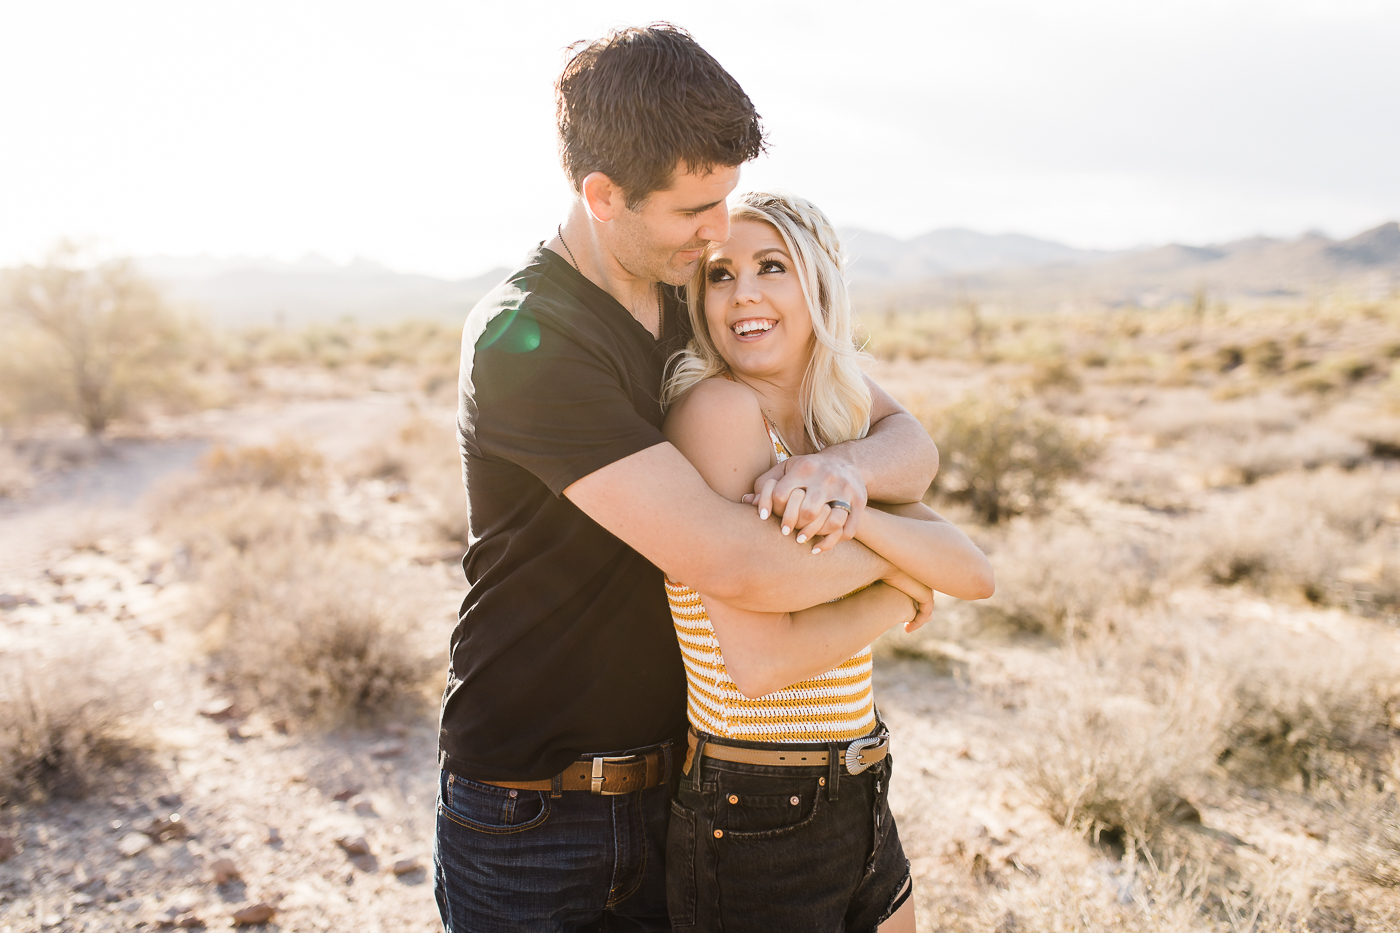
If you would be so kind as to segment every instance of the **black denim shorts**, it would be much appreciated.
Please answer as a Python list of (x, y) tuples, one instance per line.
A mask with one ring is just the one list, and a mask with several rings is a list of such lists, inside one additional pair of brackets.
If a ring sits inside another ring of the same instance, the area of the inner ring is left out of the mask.
[[(887, 801), (893, 759), (888, 757), (856, 776), (839, 767), (779, 767), (733, 763), (706, 757), (696, 784), (697, 761), (682, 779), (671, 809), (666, 868), (668, 908), (675, 933), (758, 931), (765, 933), (872, 933), (909, 897), (910, 872)], [(793, 748), (769, 743), (728, 743), (758, 748)]]

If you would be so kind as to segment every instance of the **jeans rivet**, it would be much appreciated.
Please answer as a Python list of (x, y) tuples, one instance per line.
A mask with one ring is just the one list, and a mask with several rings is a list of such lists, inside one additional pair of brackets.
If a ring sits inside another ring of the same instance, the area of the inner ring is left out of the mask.
[(714, 837), (718, 839), (718, 838), (722, 838), (723, 834), (723, 830), (717, 829), (714, 832)]
[(514, 798), (518, 797), (518, 791), (514, 789), (509, 791), (509, 797)]
[(800, 798), (795, 795), (790, 798), (790, 803), (793, 805), (798, 805), (800, 802)]
[(728, 799), (730, 804), (738, 804), (738, 799), (737, 795), (731, 794)]
[(826, 779), (825, 777), (821, 777), (820, 779), (819, 777), (819, 785), (821, 786), (825, 786), (826, 784)]

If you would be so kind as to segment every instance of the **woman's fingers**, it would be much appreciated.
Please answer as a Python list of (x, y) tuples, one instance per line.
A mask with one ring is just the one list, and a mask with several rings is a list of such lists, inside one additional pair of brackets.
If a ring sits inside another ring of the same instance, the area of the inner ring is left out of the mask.
[[(843, 533), (845, 525), (849, 518), (849, 512), (841, 507), (833, 508), (828, 504), (823, 506), (823, 512), (819, 514), (818, 519), (806, 527), (798, 537), (798, 544), (812, 539), (813, 553), (819, 553), (840, 542), (845, 537)], [(830, 545), (825, 544), (829, 539)]]
[(758, 490), (756, 503), (758, 507), (760, 519), (766, 520), (772, 514), (773, 506), (773, 493), (778, 481), (775, 477), (764, 481)]
[(798, 525), (798, 519), (806, 493), (805, 489), (799, 488), (792, 491), (788, 498), (783, 514), (781, 525), (782, 534), (789, 535)]
[(797, 533), (797, 544), (804, 544), (820, 534), (831, 534), (825, 528), (830, 521), (833, 510), (829, 505), (824, 503), (817, 511), (816, 517), (802, 526)]
[(904, 625), (906, 633), (912, 633), (930, 620), (934, 609), (934, 601), (932, 595), (927, 602), (919, 602), (915, 618)]

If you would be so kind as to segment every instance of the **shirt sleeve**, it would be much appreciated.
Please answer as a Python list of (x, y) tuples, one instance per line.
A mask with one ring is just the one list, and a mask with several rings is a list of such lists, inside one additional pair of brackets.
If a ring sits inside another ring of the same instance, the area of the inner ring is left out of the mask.
[(556, 495), (581, 478), (630, 455), (665, 441), (662, 431), (636, 412), (626, 368), (605, 344), (522, 307), (501, 312), (475, 340), (470, 368), (464, 367), (461, 422), (464, 434), (470, 430), (478, 456), (515, 463), (536, 476)]

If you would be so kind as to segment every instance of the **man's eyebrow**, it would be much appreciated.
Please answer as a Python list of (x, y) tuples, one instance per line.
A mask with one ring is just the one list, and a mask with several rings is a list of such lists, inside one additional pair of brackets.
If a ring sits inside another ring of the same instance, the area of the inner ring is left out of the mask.
[(720, 199), (698, 207), (683, 207), (675, 209), (678, 213), (693, 214), (703, 213), (722, 203), (724, 199)]

